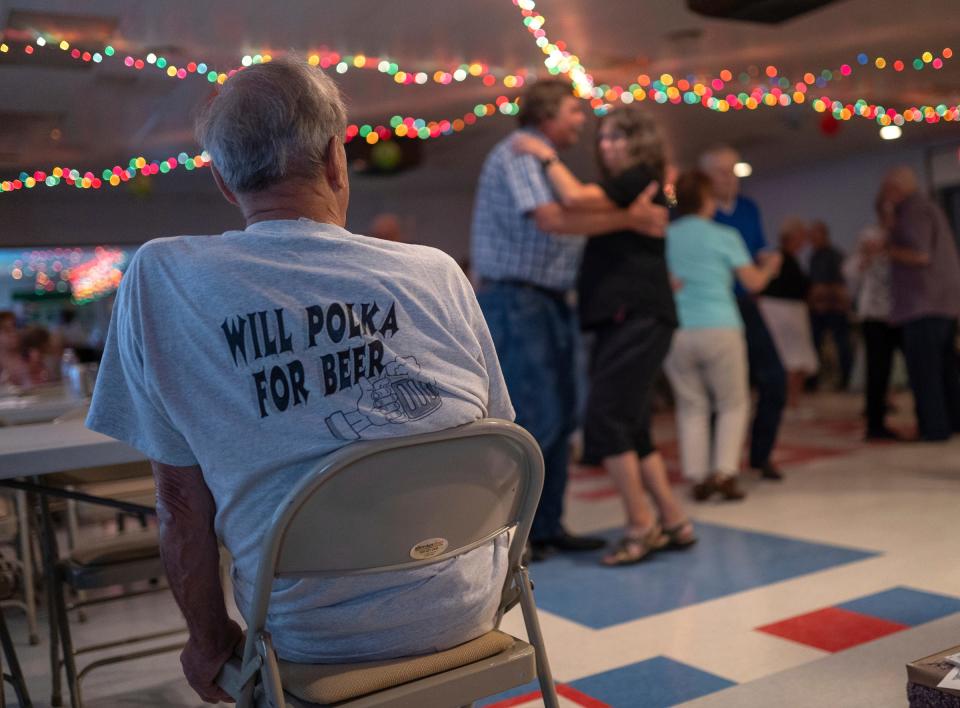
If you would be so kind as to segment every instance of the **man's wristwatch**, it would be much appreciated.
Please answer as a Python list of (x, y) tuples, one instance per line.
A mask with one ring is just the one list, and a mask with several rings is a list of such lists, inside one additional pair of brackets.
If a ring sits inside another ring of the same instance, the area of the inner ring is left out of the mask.
[(540, 161), (543, 168), (546, 169), (559, 160), (559, 158), (555, 155), (553, 155)]

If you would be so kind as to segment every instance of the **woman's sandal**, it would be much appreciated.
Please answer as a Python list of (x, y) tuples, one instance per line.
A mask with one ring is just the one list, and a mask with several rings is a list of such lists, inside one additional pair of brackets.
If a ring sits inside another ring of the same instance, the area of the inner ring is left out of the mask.
[(663, 528), (663, 533), (669, 541), (665, 544), (667, 549), (682, 550), (688, 549), (698, 542), (698, 540), (692, 523), (689, 519), (685, 519), (671, 528)]
[(605, 556), (602, 561), (603, 565), (612, 567), (635, 564), (643, 560), (655, 551), (663, 548), (670, 543), (669, 537), (665, 535), (659, 524), (655, 524), (649, 531), (642, 536), (637, 536), (626, 534), (618, 542), (613, 553)]

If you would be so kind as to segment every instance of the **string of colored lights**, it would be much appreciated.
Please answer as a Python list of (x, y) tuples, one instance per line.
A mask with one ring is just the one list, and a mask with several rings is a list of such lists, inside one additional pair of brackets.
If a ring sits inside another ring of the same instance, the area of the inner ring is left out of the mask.
[[(469, 78), (476, 78), (489, 88), (499, 83), (509, 89), (522, 88), (529, 79), (529, 72), (525, 69), (509, 71), (477, 61), (461, 64), (451, 70), (405, 70), (389, 59), (358, 54), (342, 54), (326, 49), (308, 54), (310, 64), (343, 74), (352, 69), (363, 69), (377, 71), (391, 76), (395, 83), (402, 85), (423, 85), (430, 81), (443, 85), (462, 82)], [(166, 57), (151, 52), (142, 57), (127, 53), (123, 57), (123, 65), (134, 70), (142, 70), (153, 66), (168, 77), (182, 80), (191, 75), (204, 77), (208, 82), (222, 84), (240, 69), (273, 60), (268, 52), (242, 56), (240, 67), (224, 72), (215, 71), (205, 62), (191, 61), (179, 67)], [(76, 61), (99, 64), (106, 59), (120, 56), (114, 46), (108, 45), (96, 52), (83, 51), (64, 39), (41, 35), (34, 37), (25, 37), (24, 53), (34, 57), (37, 48), (58, 48)], [(9, 53), (10, 45), (0, 42), (0, 53)]]
[[(805, 92), (808, 86), (814, 85), (818, 88), (825, 88), (829, 82), (851, 76), (855, 68), (850, 64), (843, 64), (837, 69), (824, 69), (818, 73), (804, 72), (802, 81), (795, 82), (785, 76), (780, 76), (777, 67), (771, 65), (764, 67), (763, 74), (770, 82), (765, 86), (759, 83), (755, 88), (778, 89)], [(730, 69), (724, 69), (713, 77), (689, 75), (677, 81), (679, 91), (694, 90), (698, 95), (719, 94), (735, 79)], [(635, 89), (601, 84), (593, 89), (592, 106), (596, 109), (607, 103), (615, 102), (625, 93)], [(945, 48), (938, 57), (928, 50), (912, 61), (913, 68), (918, 71), (930, 65), (935, 70), (942, 69), (946, 62), (954, 56), (951, 48)], [(880, 55), (872, 60), (866, 53), (861, 52), (854, 63), (864, 66), (868, 65), (879, 70), (889, 67), (901, 73), (908, 65), (901, 58), (890, 62)], [(640, 86), (652, 85), (656, 90), (665, 91), (674, 83), (674, 76), (662, 73), (658, 84), (643, 73), (636, 78)], [(738, 77), (740, 84), (750, 84), (761, 71), (755, 66), (751, 66), (748, 71), (741, 72)]]
[(523, 17), (523, 23), (530, 34), (535, 37), (535, 42), (545, 56), (544, 64), (551, 75), (566, 75), (571, 80), (575, 93), (582, 98), (590, 98), (593, 94), (594, 83), (592, 77), (581, 63), (579, 58), (568, 51), (563, 41), (551, 42), (545, 31), (546, 18), (535, 9), (536, 3), (532, 0), (512, 0), (513, 4), (519, 8)]
[[(118, 165), (104, 169), (98, 175), (90, 171), (82, 172), (78, 169), (58, 166), (49, 171), (21, 172), (17, 178), (0, 182), (0, 194), (41, 186), (54, 187), (63, 184), (82, 189), (99, 189), (103, 187), (116, 187), (140, 174), (146, 176), (165, 174), (181, 166), (188, 170), (206, 167), (211, 161), (206, 151), (192, 157), (184, 152), (166, 159), (149, 161), (143, 156), (131, 158), (126, 166)], [(499, 96), (495, 102), (477, 104), (472, 111), (452, 120), (446, 119), (428, 122), (421, 118), (393, 116), (389, 122), (389, 126), (348, 124), (344, 140), (347, 144), (358, 137), (372, 146), (383, 139), (400, 138), (427, 140), (453, 135), (475, 124), (479, 119), (495, 115), (516, 115), (519, 110), (518, 99)]]
[[(363, 54), (349, 55), (342, 55), (334, 51), (323, 50), (317, 53), (311, 53), (308, 58), (309, 64), (326, 69), (332, 69), (339, 74), (343, 74), (352, 69), (374, 70), (392, 77), (395, 83), (402, 85), (422, 85), (430, 81), (443, 85), (462, 82), (471, 77), (478, 78), (486, 87), (491, 87), (500, 82), (507, 88), (521, 88), (529, 79), (529, 72), (525, 69), (517, 70), (512, 73), (493, 68), (483, 62), (474, 62), (461, 64), (451, 71), (442, 70), (426, 71), (409, 71), (401, 69), (396, 63), (388, 59), (368, 56)], [(257, 55), (243, 57), (242, 63), (245, 67), (255, 62)]]
[[(590, 100), (591, 106), (598, 114), (604, 113), (616, 102), (627, 104), (648, 99), (660, 103), (699, 105), (715, 111), (752, 110), (762, 106), (783, 107), (805, 102), (809, 85), (823, 88), (830, 81), (853, 74), (853, 65), (845, 64), (835, 71), (825, 69), (818, 75), (806, 71), (802, 81), (794, 82), (780, 74), (774, 65), (766, 66), (764, 73), (775, 85), (756, 85), (748, 92), (722, 94), (734, 77), (729, 69), (722, 70), (717, 77), (700, 80), (692, 76), (675, 81), (673, 76), (663, 73), (658, 80), (641, 73), (630, 87), (596, 85), (577, 57), (569, 52), (563, 41), (551, 42), (544, 29), (546, 18), (537, 11), (535, 0), (511, 0), (521, 11), (525, 27), (536, 39), (536, 43), (547, 57), (545, 64), (552, 75), (565, 74), (570, 78), (576, 94)], [(902, 125), (906, 122), (932, 122), (960, 120), (960, 105), (912, 106), (901, 111), (869, 102), (862, 98), (848, 105), (822, 96), (811, 102), (815, 111), (824, 112), (829, 107), (836, 120), (849, 120), (856, 117), (873, 119), (883, 126), (893, 124)], [(910, 63), (916, 71), (929, 66), (938, 71), (953, 55), (952, 49), (946, 47), (938, 57), (932, 51), (925, 51)], [(900, 58), (891, 62), (879, 55), (872, 60), (862, 51), (855, 62), (861, 66), (870, 64), (879, 71), (891, 66), (897, 72), (902, 72), (908, 64)], [(742, 72), (739, 77), (742, 83), (749, 83), (751, 78), (749, 72)]]
[(105, 169), (98, 175), (90, 171), (83, 172), (73, 168), (57, 166), (48, 172), (39, 170), (32, 173), (21, 172), (17, 178), (0, 182), (0, 193), (31, 189), (37, 186), (54, 187), (63, 184), (82, 189), (99, 189), (103, 187), (116, 187), (140, 174), (146, 176), (169, 172), (182, 166), (187, 170), (205, 167), (210, 163), (209, 155), (205, 152), (192, 157), (182, 151), (178, 156), (158, 161), (148, 161), (142, 156), (131, 158), (127, 166), (118, 165)]
[[(767, 66), (764, 71), (771, 83), (754, 86), (749, 92), (723, 94), (734, 75), (726, 68), (715, 78), (699, 80), (692, 75), (678, 80), (666, 73), (655, 79), (642, 73), (630, 87), (596, 85), (577, 56), (569, 52), (564, 41), (551, 42), (545, 31), (546, 18), (536, 10), (535, 0), (512, 0), (523, 16), (524, 25), (546, 57), (544, 64), (552, 75), (566, 75), (572, 82), (576, 95), (589, 100), (596, 113), (604, 113), (617, 101), (625, 104), (649, 99), (657, 103), (698, 105), (720, 112), (766, 107), (784, 107), (807, 101), (808, 86), (825, 87), (828, 82), (852, 74), (853, 66), (845, 63), (837, 71), (806, 72), (802, 81), (793, 82), (780, 74), (775, 66)], [(55, 166), (52, 171), (21, 172), (18, 178), (0, 182), (0, 193), (29, 189), (39, 184), (51, 187), (62, 183), (85, 189), (119, 185), (140, 173), (146, 175), (166, 173), (182, 165), (188, 170), (206, 166), (210, 158), (204, 154), (192, 158), (183, 152), (175, 158), (149, 162), (142, 156), (131, 159), (127, 167), (116, 165), (100, 174)], [(428, 122), (420, 118), (393, 116), (389, 125), (349, 125), (344, 142), (359, 138), (372, 145), (395, 137), (426, 140), (458, 133), (481, 118), (499, 113), (513, 116), (519, 111), (518, 100), (499, 96), (494, 103), (479, 104), (460, 118)], [(821, 95), (810, 102), (815, 112), (829, 111), (837, 121), (861, 117), (875, 120), (881, 125), (960, 120), (960, 105), (912, 106), (901, 111), (859, 99), (846, 104)], [(397, 84), (425, 84), (432, 76), (426, 72), (408, 72), (386, 59), (324, 51), (310, 55), (308, 62), (343, 74), (352, 68), (373, 69), (392, 76)], [(139, 70), (152, 65), (172, 78), (184, 79), (189, 75), (205, 76), (208, 82), (222, 84), (243, 67), (271, 61), (270, 53), (243, 56), (241, 68), (218, 73), (203, 62), (191, 62), (180, 68), (161, 56), (151, 53), (144, 58), (125, 55), (123, 65)], [(498, 77), (486, 63), (461, 64), (454, 72), (434, 71), (432, 81), (446, 85), (476, 76), (490, 87), (499, 80), (509, 87), (522, 87), (530, 77), (523, 71)], [(82, 51), (63, 39), (53, 45), (77, 61), (100, 63), (107, 57), (118, 56), (114, 47), (108, 45), (100, 52)], [(945, 48), (938, 57), (927, 50), (910, 63), (916, 71), (929, 66), (939, 71), (953, 55), (951, 48)], [(902, 72), (908, 64), (901, 59), (893, 61), (860, 53), (857, 58), (858, 65)], [(34, 54), (34, 46), (52, 46), (46, 37), (38, 36), (24, 47), (24, 53)], [(739, 75), (741, 83), (750, 83), (750, 71)], [(9, 45), (0, 41), (0, 53), (9, 52)]]
[[(544, 63), (552, 74), (565, 74), (570, 77), (578, 94), (589, 99), (595, 112), (602, 115), (614, 102), (630, 103), (648, 98), (659, 103), (700, 105), (718, 111), (753, 109), (762, 106), (785, 106), (804, 102), (808, 85), (824, 88), (830, 81), (851, 75), (854, 66), (845, 63), (837, 70), (824, 69), (818, 74), (806, 72), (801, 83), (779, 75), (775, 66), (767, 66), (764, 72), (774, 84), (758, 85), (748, 92), (722, 94), (734, 77), (729, 69), (722, 70), (716, 77), (699, 79), (691, 75), (675, 82), (669, 73), (653, 80), (645, 75), (637, 76), (638, 82), (626, 87), (605, 85), (595, 86), (576, 56), (569, 54), (563, 41), (551, 43), (544, 30), (546, 19), (535, 8), (535, 0), (512, 0), (524, 15), (524, 23), (547, 58)], [(461, 64), (455, 71), (414, 72), (401, 70), (395, 62), (362, 54), (344, 55), (327, 50), (309, 55), (310, 64), (332, 69), (342, 74), (353, 68), (376, 70), (389, 75), (399, 84), (424, 84), (430, 80), (445, 85), (462, 81), (471, 76), (479, 77), (487, 87), (496, 84), (499, 78), (490, 67), (480, 62)], [(202, 62), (189, 62), (184, 68), (173, 65), (164, 57), (151, 53), (142, 58), (126, 55), (123, 64), (138, 70), (152, 65), (165, 72), (168, 77), (183, 79), (192, 74), (203, 75), (211, 82), (222, 84), (239, 69), (217, 73)], [(857, 116), (874, 118), (883, 125), (883, 115), (897, 116), (899, 112), (859, 99), (835, 109), (836, 118), (843, 120)], [(101, 52), (82, 52), (65, 41), (37, 35), (34, 40), (38, 47), (55, 46), (79, 61), (101, 63), (104, 57), (116, 56), (116, 50), (108, 45)], [(903, 115), (917, 114), (936, 122), (954, 119), (954, 107), (942, 104), (937, 106), (912, 106), (902, 111)], [(928, 66), (939, 70), (954, 54), (949, 47), (938, 56), (929, 51), (923, 52), (910, 63), (916, 71)], [(862, 51), (855, 62), (861, 66), (868, 65), (880, 70), (890, 67), (899, 73), (909, 64), (901, 59), (890, 61), (880, 55), (872, 59)], [(522, 87), (530, 77), (523, 71), (499, 77), (506, 87)], [(242, 67), (270, 61), (273, 57), (268, 53), (243, 56)], [(752, 73), (759, 73), (755, 66), (752, 72), (740, 72), (740, 83), (750, 84)], [(34, 54), (34, 44), (26, 44), (23, 51)], [(384, 131), (374, 129), (378, 139), (386, 139)], [(9, 51), (8, 45), (0, 42), (0, 53)]]

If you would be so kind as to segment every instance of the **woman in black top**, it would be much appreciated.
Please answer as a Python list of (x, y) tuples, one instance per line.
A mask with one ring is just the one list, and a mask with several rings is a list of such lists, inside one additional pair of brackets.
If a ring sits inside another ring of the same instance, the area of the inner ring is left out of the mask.
[[(651, 442), (651, 410), (654, 384), (666, 356), (677, 320), (666, 262), (664, 237), (624, 230), (590, 238), (585, 249), (579, 281), (579, 313), (582, 328), (595, 334), (591, 353), (590, 384), (584, 426), (586, 463), (602, 463), (621, 491), (629, 524), (615, 551), (603, 559), (608, 566), (638, 562), (652, 551), (668, 546), (687, 547), (696, 541), (694, 530), (670, 487), (664, 460)], [(665, 168), (665, 153), (662, 140), (652, 119), (633, 105), (612, 111), (600, 119), (597, 138), (597, 156), (603, 179), (600, 184), (582, 184), (557, 158), (552, 147), (532, 136), (518, 136), (514, 148), (538, 157), (564, 206), (571, 209), (605, 209), (627, 207), (642, 194), (665, 206), (667, 202), (661, 189)], [(647, 491), (658, 508), (659, 520), (651, 507)]]

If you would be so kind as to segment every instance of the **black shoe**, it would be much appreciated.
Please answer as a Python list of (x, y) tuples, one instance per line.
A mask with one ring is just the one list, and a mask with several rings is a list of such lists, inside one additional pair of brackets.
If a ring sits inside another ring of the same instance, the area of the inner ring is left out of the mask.
[(575, 536), (564, 531), (558, 536), (531, 543), (532, 546), (542, 545), (558, 551), (571, 551), (573, 552), (598, 550), (606, 546), (606, 542), (603, 538), (584, 536)]
[(762, 479), (773, 481), (781, 481), (785, 478), (780, 470), (771, 463), (768, 462), (756, 468), (760, 471), (760, 475)]
[(866, 441), (900, 440), (900, 436), (888, 428), (884, 427), (876, 430), (868, 430), (865, 437)]
[(549, 546), (541, 542), (529, 542), (522, 557), (522, 564), (527, 565), (544, 561), (555, 553), (555, 550)]

